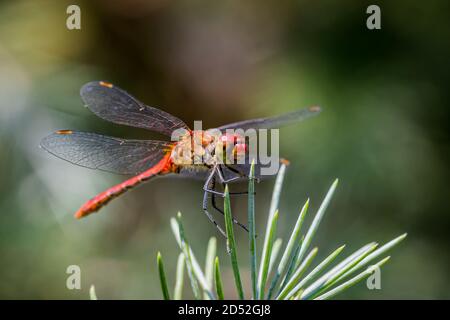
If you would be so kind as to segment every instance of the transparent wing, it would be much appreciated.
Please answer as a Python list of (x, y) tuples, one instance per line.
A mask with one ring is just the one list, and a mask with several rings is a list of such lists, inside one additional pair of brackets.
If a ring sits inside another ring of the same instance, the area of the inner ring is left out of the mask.
[(316, 115), (321, 112), (321, 108), (317, 106), (314, 106), (278, 116), (246, 120), (225, 125), (218, 128), (222, 130), (225, 129), (241, 129), (246, 130), (251, 128), (256, 129), (268, 129), (277, 128), (299, 122)]
[(153, 107), (148, 106), (139, 101), (125, 91), (109, 83), (102, 81), (96, 81), (85, 84), (80, 90), (80, 94), (83, 101), (92, 112), (101, 118), (108, 121), (119, 124), (146, 129), (161, 133), (170, 136), (174, 130), (181, 128), (188, 129), (188, 127), (184, 122), (168, 113)]
[(60, 130), (42, 139), (40, 146), (57, 157), (77, 165), (93, 169), (97, 169), (120, 174), (138, 174), (150, 168), (158, 162), (165, 154), (171, 150), (172, 143), (168, 142), (151, 140), (129, 140), (116, 138), (92, 133), (71, 131), (72, 130)]

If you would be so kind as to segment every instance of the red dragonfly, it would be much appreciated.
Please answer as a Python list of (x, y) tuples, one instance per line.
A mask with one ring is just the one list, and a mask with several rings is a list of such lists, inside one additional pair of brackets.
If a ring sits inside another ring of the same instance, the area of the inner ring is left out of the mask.
[[(80, 166), (121, 174), (134, 175), (133, 177), (100, 193), (85, 203), (75, 214), (75, 218), (81, 218), (99, 210), (114, 198), (145, 181), (157, 176), (175, 174), (190, 177), (199, 177), (205, 179), (203, 203), (203, 209), (210, 221), (214, 223), (221, 233), (226, 235), (208, 211), (208, 195), (211, 195), (212, 206), (223, 214), (222, 210), (218, 208), (215, 202), (215, 196), (224, 194), (215, 189), (217, 179), (222, 184), (248, 177), (249, 163), (231, 165), (226, 163), (216, 161), (179, 161), (180, 158), (190, 160), (197, 156), (196, 152), (187, 153), (186, 149), (190, 150), (194, 136), (199, 138), (200, 147), (212, 151), (213, 157), (219, 140), (235, 157), (239, 153), (248, 157), (248, 143), (238, 134), (230, 135), (224, 132), (228, 129), (270, 129), (298, 122), (320, 112), (320, 107), (311, 107), (275, 117), (254, 119), (229, 124), (217, 128), (221, 133), (217, 140), (206, 131), (202, 131), (198, 137), (183, 121), (172, 115), (159, 109), (146, 105), (113, 84), (103, 81), (96, 81), (85, 84), (79, 91), (83, 102), (96, 116), (113, 123), (151, 130), (170, 137), (176, 129), (182, 133), (177, 141), (139, 140), (129, 140), (92, 133), (69, 130), (59, 130), (42, 139), (40, 146), (57, 157)], [(245, 226), (234, 220), (238, 224), (246, 230)]]

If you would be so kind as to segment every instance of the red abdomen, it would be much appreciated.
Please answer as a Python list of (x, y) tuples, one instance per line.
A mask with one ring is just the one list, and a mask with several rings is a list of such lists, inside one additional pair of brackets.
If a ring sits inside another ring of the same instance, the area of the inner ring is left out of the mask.
[(168, 153), (155, 165), (146, 171), (119, 184), (112, 187), (97, 195), (93, 198), (86, 202), (75, 214), (75, 218), (81, 218), (99, 210), (102, 207), (108, 203), (113, 199), (121, 194), (145, 181), (146, 181), (159, 174), (168, 173), (170, 168), (170, 153)]

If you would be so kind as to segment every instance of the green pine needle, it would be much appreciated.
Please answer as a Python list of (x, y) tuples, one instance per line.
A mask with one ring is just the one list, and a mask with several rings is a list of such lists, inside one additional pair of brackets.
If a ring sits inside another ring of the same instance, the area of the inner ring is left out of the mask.
[(98, 300), (95, 289), (95, 286), (93, 285), (92, 284), (89, 290), (90, 300)]
[(249, 245), (250, 261), (252, 288), (252, 297), (254, 300), (258, 296), (257, 285), (257, 265), (256, 242), (255, 219), (255, 162), (256, 161), (252, 160), (249, 177), (248, 192), (248, 213)]
[(184, 284), (184, 275), (185, 261), (185, 257), (183, 253), (180, 253), (178, 257), (177, 264), (176, 275), (176, 279), (174, 291), (174, 300), (180, 300), (182, 299), (182, 295)]
[(281, 292), (279, 296), (279, 299), (284, 299), (284, 298), (293, 288), (298, 282), (300, 278), (312, 262), (316, 255), (317, 255), (318, 249), (319, 248), (314, 248), (307, 256), (302, 263), (294, 273)]
[(336, 295), (341, 292), (346, 290), (357, 283), (368, 277), (373, 271), (375, 267), (379, 268), (390, 259), (390, 255), (374, 265), (367, 268), (367, 269), (356, 276), (340, 285), (333, 289), (328, 291), (321, 295), (315, 298), (315, 300), (323, 300), (328, 299)]
[[(329, 299), (346, 290), (369, 276), (375, 268), (379, 268), (390, 259), (387, 257), (361, 271), (365, 267), (397, 245), (405, 238), (406, 234), (401, 235), (378, 248), (378, 243), (372, 242), (355, 251), (329, 269), (329, 267), (341, 253), (345, 246), (339, 247), (307, 272), (318, 252), (318, 248), (314, 248), (306, 255), (332, 198), (338, 183), (337, 178), (332, 184), (305, 234), (302, 233), (302, 227), (310, 202), (309, 198), (301, 209), (295, 225), (290, 234), (285, 249), (281, 250), (283, 238), (276, 235), (279, 216), (278, 210), (282, 186), (287, 164), (282, 163), (275, 182), (262, 248), (259, 269), (257, 263), (255, 209), (255, 167), (253, 162), (249, 172), (248, 198), (249, 255), (252, 299), (272, 298), (289, 300), (296, 299)], [(217, 238), (211, 237), (208, 243), (204, 270), (202, 270), (186, 238), (181, 221), (181, 212), (176, 219), (171, 218), (171, 226), (177, 242), (182, 252), (178, 258), (174, 299), (181, 299), (184, 277), (184, 267), (186, 267), (195, 299), (224, 299), (223, 283), (219, 265), (219, 259), (216, 255), (217, 247)], [(237, 255), (237, 245), (235, 239), (228, 186), (226, 186), (224, 201), (225, 228), (227, 237), (226, 241), (238, 297), (244, 300), (244, 295)], [(158, 251), (158, 267), (164, 299), (170, 299), (161, 255)], [(90, 291), (91, 299), (96, 299), (94, 286)], [(266, 296), (265, 291), (267, 283), (271, 283)], [(281, 259), (277, 258), (281, 252)]]
[(157, 257), (157, 264), (159, 273), (160, 281), (161, 286), (164, 299), (165, 300), (170, 300), (170, 297), (167, 282), (165, 273), (164, 268), (162, 257), (160, 252), (158, 252)]
[[(215, 237), (211, 237), (208, 243), (207, 250), (205, 266), (205, 275), (209, 288), (212, 288), (213, 286), (214, 264), (214, 261), (216, 254), (217, 245), (217, 241)], [(209, 295), (205, 293), (204, 296), (205, 301), (210, 299)]]
[(292, 232), (285, 250), (282, 257), (275, 274), (268, 292), (268, 299), (271, 299), (273, 293), (276, 285), (279, 279), (284, 272), (287, 265), (292, 265), (294, 258), (295, 260), (294, 250), (295, 252), (295, 247), (300, 245), (300, 234), (301, 228), (309, 206), (309, 198), (304, 205), (300, 213), (296, 223)]
[(224, 300), (223, 286), (222, 283), (220, 270), (219, 263), (219, 259), (217, 256), (215, 260), (214, 276), (216, 289), (217, 295), (219, 300)]
[(236, 245), (233, 228), (233, 220), (231, 212), (230, 201), (228, 186), (226, 186), (225, 189), (224, 210), (225, 218), (225, 222), (227, 238), (227, 245), (230, 257), (234, 275), (237, 292), (240, 299), (244, 299), (243, 289), (239, 269), (237, 258)]
[(320, 223), (329, 204), (331, 200), (335, 190), (338, 184), (338, 178), (333, 183), (314, 218), (314, 219), (306, 234), (301, 246), (295, 265), (297, 267), (301, 263), (303, 256), (307, 250), (312, 240), (312, 239), (316, 232)]

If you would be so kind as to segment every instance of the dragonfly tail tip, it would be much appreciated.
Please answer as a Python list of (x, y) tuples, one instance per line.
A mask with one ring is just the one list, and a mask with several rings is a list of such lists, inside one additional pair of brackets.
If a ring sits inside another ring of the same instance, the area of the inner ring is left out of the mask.
[(85, 215), (85, 213), (84, 212), (80, 210), (81, 211), (77, 211), (74, 215), (74, 216), (76, 219), (80, 219), (84, 217)]

